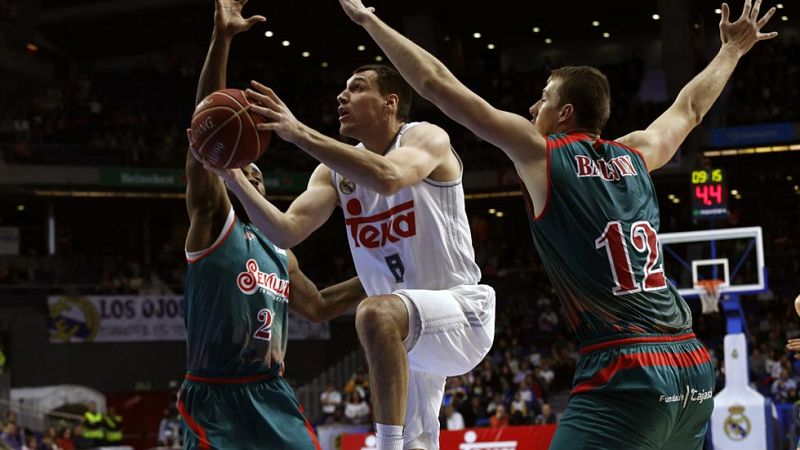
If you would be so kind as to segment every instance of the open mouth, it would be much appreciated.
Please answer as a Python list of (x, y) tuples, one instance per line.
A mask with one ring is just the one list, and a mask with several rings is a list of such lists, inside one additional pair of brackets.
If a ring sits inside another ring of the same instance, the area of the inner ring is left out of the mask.
[(350, 113), (344, 109), (343, 108), (339, 108), (338, 110), (339, 118), (340, 121), (345, 119), (345, 118), (349, 117)]

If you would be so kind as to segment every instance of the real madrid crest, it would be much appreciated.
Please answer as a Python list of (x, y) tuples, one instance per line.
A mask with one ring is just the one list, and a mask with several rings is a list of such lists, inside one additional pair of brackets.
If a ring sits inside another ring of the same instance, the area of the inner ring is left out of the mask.
[(723, 427), (727, 437), (734, 441), (742, 441), (750, 434), (751, 428), (751, 423), (748, 417), (744, 413), (746, 407), (739, 405), (735, 405), (728, 408), (730, 415), (725, 419)]
[(352, 194), (355, 190), (356, 186), (355, 183), (348, 179), (343, 177), (340, 182), (339, 185), (339, 191), (346, 195)]

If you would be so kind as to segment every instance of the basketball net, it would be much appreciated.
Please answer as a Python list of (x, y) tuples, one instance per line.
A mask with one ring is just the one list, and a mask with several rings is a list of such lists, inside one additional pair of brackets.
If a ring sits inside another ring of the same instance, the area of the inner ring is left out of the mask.
[(698, 280), (695, 285), (696, 288), (701, 289), (700, 295), (702, 311), (703, 314), (710, 314), (719, 312), (719, 300), (722, 292), (718, 289), (724, 285), (724, 280), (714, 279), (707, 280)]

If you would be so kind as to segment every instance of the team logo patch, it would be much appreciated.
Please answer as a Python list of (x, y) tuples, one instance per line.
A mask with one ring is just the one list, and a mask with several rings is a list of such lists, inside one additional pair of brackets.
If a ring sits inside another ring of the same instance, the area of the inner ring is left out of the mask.
[(94, 304), (84, 297), (76, 296), (64, 296), (49, 304), (49, 328), (51, 341), (74, 342), (92, 342), (96, 336), (100, 325), (100, 314)]
[(260, 271), (257, 261), (253, 259), (249, 259), (246, 263), (246, 271), (240, 273), (237, 277), (237, 285), (241, 292), (247, 295), (251, 295), (260, 289), (271, 293), (280, 301), (288, 301), (289, 293), (289, 281), (279, 278), (277, 274), (271, 273), (268, 274)]
[(355, 191), (356, 187), (355, 183), (350, 180), (346, 178), (342, 178), (342, 179), (339, 184), (339, 191), (346, 195), (352, 194)]
[(728, 408), (730, 415), (725, 419), (723, 428), (726, 435), (729, 438), (734, 441), (742, 441), (750, 434), (751, 428), (751, 423), (748, 417), (744, 414), (745, 410), (745, 407), (740, 405), (735, 405)]

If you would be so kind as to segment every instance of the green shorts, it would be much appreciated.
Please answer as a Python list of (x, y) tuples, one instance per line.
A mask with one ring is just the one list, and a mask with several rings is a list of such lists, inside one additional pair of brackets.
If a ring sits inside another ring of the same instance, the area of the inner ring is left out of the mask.
[(549, 450), (602, 450), (665, 450), (678, 449), (685, 450), (702, 449), (709, 419), (713, 410), (714, 369), (707, 351), (691, 332), (672, 335), (627, 335), (582, 347), (570, 400), (557, 429)]
[(258, 449), (281, 450), (321, 450), (310, 423), (306, 420), (291, 388), (281, 376), (261, 375), (237, 378), (218, 378), (187, 374), (178, 396), (178, 409), (185, 423), (184, 432), (184, 449)]

